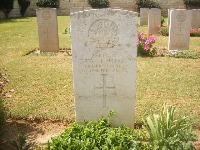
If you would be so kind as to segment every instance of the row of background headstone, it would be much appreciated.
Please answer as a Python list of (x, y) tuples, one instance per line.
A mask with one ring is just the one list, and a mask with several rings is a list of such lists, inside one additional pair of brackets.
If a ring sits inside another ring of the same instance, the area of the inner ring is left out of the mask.
[(37, 17), (38, 29), (39, 43), (39, 47), (41, 52), (58, 52), (59, 50), (59, 46), (58, 29), (57, 16), (57, 12), (56, 8), (40, 8), (36, 10)]
[(168, 50), (189, 50), (190, 35), (191, 23), (191, 17), (192, 17), (191, 13), (193, 13), (189, 10), (179, 9), (175, 9), (170, 11), (170, 18), (169, 35), (168, 46)]
[(158, 34), (159, 32), (159, 31), (161, 24), (161, 20), (160, 22), (161, 16), (161, 9), (155, 8), (150, 8), (152, 9), (146, 8), (140, 8), (140, 25), (148, 25), (148, 33), (154, 34)]
[[(140, 8), (140, 25), (148, 25), (148, 14), (150, 14), (151, 15), (150, 17), (152, 21), (155, 18), (152, 18), (152, 15), (154, 15), (155, 9), (153, 8), (154, 9), (144, 8)], [(200, 9), (192, 9), (191, 12), (192, 10), (191, 23), (191, 27), (194, 28), (199, 28), (200, 24)], [(171, 10), (175, 10), (175, 8), (172, 8), (168, 9), (168, 27), (170, 24), (170, 12)], [(157, 11), (159, 17), (160, 13), (157, 9)]]
[[(38, 29), (39, 41), (39, 45), (41, 52), (58, 52), (59, 50), (58, 30), (56, 9), (45, 8), (41, 9), (37, 9)], [(176, 49), (189, 49), (189, 40), (188, 35), (190, 31), (190, 28), (198, 28), (200, 25), (200, 10), (195, 9), (191, 11), (187, 10), (188, 15), (186, 15), (187, 17), (186, 16), (187, 23), (182, 25), (179, 23), (176, 23), (177, 18), (175, 17), (171, 17), (174, 19), (174, 23), (170, 26), (169, 31), (169, 42), (168, 46), (169, 50)], [(159, 30), (161, 26), (160, 17), (161, 19), (161, 10), (156, 8), (149, 9), (147, 8), (141, 8), (140, 17), (140, 25), (144, 25), (148, 24), (148, 33), (157, 34), (159, 33)], [(171, 20), (170, 13), (177, 9), (169, 9), (169, 14), (168, 21), (169, 25), (171, 24), (170, 21)], [(76, 9), (78, 10), (73, 10), (72, 12), (82, 11), (82, 9)], [(176, 31), (175, 28), (179, 29), (178, 28), (178, 27), (179, 26), (180, 26), (179, 31)], [(180, 43), (180, 38), (185, 42)], [(174, 25), (175, 24), (179, 24), (176, 27), (173, 27)], [(179, 41), (177, 44), (177, 38)], [(175, 42), (176, 44), (171, 44)], [(182, 11), (185, 12), (186, 10)], [(190, 27), (187, 26), (190, 25)], [(185, 31), (185, 33), (182, 32)]]
[[(191, 28), (195, 28), (193, 29), (198, 28), (200, 27), (200, 9), (192, 9), (191, 12)], [(168, 9), (168, 27), (170, 24), (170, 14), (171, 10), (175, 10), (175, 8), (172, 8)]]
[[(189, 10), (181, 9), (174, 9), (172, 8), (168, 10), (168, 18), (169, 32), (168, 49), (171, 50), (185, 50), (189, 49), (190, 33), (190, 28), (194, 28), (198, 29), (200, 25), (200, 10), (198, 9)], [(148, 25), (148, 33), (154, 34), (158, 34), (161, 26), (161, 13), (160, 9), (152, 8), (153, 9), (145, 8), (140, 8), (140, 25)]]

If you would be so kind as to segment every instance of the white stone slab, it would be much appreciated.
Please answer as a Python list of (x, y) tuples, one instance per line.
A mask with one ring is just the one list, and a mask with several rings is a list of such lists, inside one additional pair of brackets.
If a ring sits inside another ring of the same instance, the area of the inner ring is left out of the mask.
[(171, 10), (175, 10), (175, 8), (172, 8), (168, 9), (168, 27), (170, 24), (170, 12)]
[(140, 8), (140, 25), (148, 25), (148, 16), (149, 8)]
[(149, 10), (148, 17), (148, 33), (155, 34), (159, 34), (159, 32), (161, 25), (161, 9), (156, 8), (152, 8)]
[(192, 16), (191, 20), (192, 18), (191, 23), (191, 28), (196, 29), (198, 29), (200, 26), (200, 10), (196, 9), (192, 9)]
[(39, 43), (40, 51), (43, 52), (58, 52), (59, 50), (58, 30), (57, 19), (57, 15), (56, 8), (40, 8), (36, 10), (37, 18), (38, 27)]
[(71, 14), (71, 39), (72, 45), (73, 67), (73, 76), (75, 100), (76, 122), (82, 122), (85, 120), (93, 121), (98, 119), (102, 116), (107, 117), (110, 111), (115, 111), (116, 115), (111, 120), (114, 126), (119, 126), (123, 124), (133, 128), (134, 124), (135, 105), (136, 87), (136, 68), (137, 46), (137, 13), (127, 11), (118, 9), (100, 9), (96, 10), (90, 10)]
[(190, 35), (191, 19), (191, 11), (182, 9), (175, 9), (177, 10), (172, 10), (170, 16), (171, 17), (170, 19), (171, 21), (169, 29), (169, 34), (168, 49), (171, 50), (188, 50), (189, 48)]

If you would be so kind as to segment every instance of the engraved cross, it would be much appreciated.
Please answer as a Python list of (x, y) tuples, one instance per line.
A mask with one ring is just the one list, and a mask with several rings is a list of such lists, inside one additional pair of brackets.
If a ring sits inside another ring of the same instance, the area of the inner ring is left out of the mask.
[(44, 29), (44, 34), (46, 34), (46, 39), (48, 39), (49, 35), (50, 31), (49, 33), (50, 30), (47, 28)]
[(106, 93), (107, 89), (114, 89), (115, 91), (115, 87), (108, 87), (107, 85), (106, 78), (107, 74), (102, 74), (103, 80), (103, 86), (101, 87), (95, 87), (95, 89), (102, 89), (103, 91), (103, 108), (106, 108), (106, 104), (107, 92)]

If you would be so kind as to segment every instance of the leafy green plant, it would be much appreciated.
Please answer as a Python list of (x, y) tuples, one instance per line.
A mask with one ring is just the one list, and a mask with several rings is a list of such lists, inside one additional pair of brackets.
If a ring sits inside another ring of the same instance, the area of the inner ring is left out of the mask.
[(178, 51), (175, 53), (170, 53), (169, 56), (172, 57), (179, 58), (194, 59), (199, 59), (200, 57), (200, 53), (188, 50), (184, 50), (182, 51)]
[(160, 4), (157, 2), (156, 2), (149, 0), (137, 0), (136, 4), (137, 4), (138, 9), (143, 8), (161, 8)]
[(164, 26), (165, 20), (165, 19), (162, 15), (161, 17), (161, 26)]
[(4, 14), (7, 19), (9, 14), (13, 8), (14, 0), (0, 0), (0, 10), (3, 11)]
[(18, 0), (18, 3), (20, 7), (20, 12), (22, 16), (23, 18), (24, 16), (24, 15), (27, 9), (30, 5), (30, 0)]
[(27, 143), (26, 138), (26, 136), (24, 135), (19, 135), (17, 138), (17, 140), (12, 142), (11, 145), (17, 150), (29, 150), (33, 144), (31, 143)]
[(47, 7), (54, 8), (58, 8), (59, 6), (59, 0), (38, 0), (36, 4), (38, 7), (45, 7), (43, 8)]
[(88, 0), (88, 2), (91, 6), (93, 8), (105, 8), (109, 7), (109, 0)]
[(167, 27), (161, 27), (159, 32), (160, 34), (160, 35), (164, 36), (168, 36), (169, 34), (169, 28)]
[(183, 0), (185, 5), (186, 5), (187, 10), (189, 7), (196, 8), (200, 8), (200, 1), (198, 0)]
[(176, 116), (176, 112), (175, 107), (165, 105), (163, 108), (162, 112), (160, 115), (154, 114), (153, 115), (146, 118), (145, 124), (146, 124), (145, 128), (148, 134), (148, 138), (147, 140), (151, 146), (153, 150), (179, 150), (181, 149), (186, 150), (190, 150), (194, 149), (194, 148), (190, 142), (190, 141), (194, 141), (196, 140), (196, 136), (192, 133), (192, 127), (193, 123), (192, 123), (190, 118), (185, 116), (181, 117), (180, 116)]
[(109, 121), (109, 119), (101, 118), (100, 120), (93, 122), (87, 122), (86, 121), (84, 125), (80, 125), (76, 123), (75, 123), (63, 133), (59, 136), (55, 138), (53, 138), (51, 142), (48, 142), (45, 149), (49, 150), (70, 149), (78, 150), (79, 149), (86, 149), (95, 150), (106, 149), (104, 150), (130, 149), (145, 150), (148, 146), (148, 144), (145, 144), (141, 142), (142, 140), (137, 133), (136, 133), (131, 129), (124, 126), (123, 126), (117, 128), (111, 127), (111, 125)]

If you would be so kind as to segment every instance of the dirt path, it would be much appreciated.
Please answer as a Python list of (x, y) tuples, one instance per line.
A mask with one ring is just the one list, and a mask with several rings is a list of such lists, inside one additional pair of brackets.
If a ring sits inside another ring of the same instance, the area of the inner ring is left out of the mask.
[[(18, 135), (23, 134), (27, 135), (27, 141), (32, 143), (35, 145), (31, 148), (34, 150), (38, 147), (44, 146), (51, 138), (52, 137), (59, 135), (62, 132), (69, 126), (69, 123), (67, 122), (53, 121), (47, 121), (39, 122), (35, 121), (17, 120), (8, 120), (6, 123), (6, 125), (4, 133), (1, 137), (0, 135), (0, 150), (15, 150), (11, 145), (10, 143), (17, 138)], [(200, 150), (200, 129), (195, 129), (195, 134), (197, 134), (199, 138), (197, 142), (193, 143), (196, 146), (194, 147), (198, 147), (198, 150)]]

